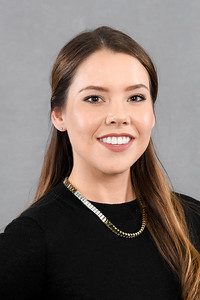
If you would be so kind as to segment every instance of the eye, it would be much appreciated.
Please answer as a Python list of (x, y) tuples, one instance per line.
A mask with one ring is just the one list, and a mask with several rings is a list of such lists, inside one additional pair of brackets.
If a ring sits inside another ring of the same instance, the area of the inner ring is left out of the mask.
[(89, 95), (91, 96), (87, 96), (86, 99), (85, 97), (83, 101), (85, 101), (93, 104), (97, 104), (101, 101), (97, 101), (100, 100), (100, 96), (96, 95)]
[(136, 94), (138, 95), (134, 95), (129, 98), (133, 100), (132, 101), (136, 102), (140, 102), (146, 100), (145, 96), (141, 94)]

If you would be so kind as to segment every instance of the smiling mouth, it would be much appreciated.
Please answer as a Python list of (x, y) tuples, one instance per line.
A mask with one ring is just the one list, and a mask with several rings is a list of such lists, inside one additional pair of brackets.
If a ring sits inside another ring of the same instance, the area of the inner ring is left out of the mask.
[(112, 137), (98, 138), (99, 141), (107, 144), (114, 145), (125, 145), (129, 143), (133, 138), (126, 136), (123, 136), (119, 137)]

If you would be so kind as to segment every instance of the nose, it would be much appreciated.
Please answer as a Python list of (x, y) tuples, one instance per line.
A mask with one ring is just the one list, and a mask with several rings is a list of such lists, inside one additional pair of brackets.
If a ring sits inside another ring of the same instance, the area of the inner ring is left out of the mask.
[(119, 126), (123, 124), (126, 125), (130, 124), (130, 117), (128, 111), (125, 111), (121, 106), (116, 109), (116, 106), (114, 110), (109, 110), (109, 111), (106, 117), (106, 125), (114, 124)]

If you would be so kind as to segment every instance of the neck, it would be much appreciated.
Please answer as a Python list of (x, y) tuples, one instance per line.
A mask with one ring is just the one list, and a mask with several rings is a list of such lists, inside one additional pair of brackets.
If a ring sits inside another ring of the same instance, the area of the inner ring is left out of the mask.
[[(133, 189), (131, 181), (130, 170), (127, 171), (120, 174), (90, 174), (92, 173), (87, 174), (87, 172), (82, 173), (78, 172), (77, 174), (73, 169), (69, 177), (69, 181), (78, 189), (81, 194), (91, 201), (102, 203), (115, 204), (127, 202), (134, 200), (136, 196)], [(81, 173), (81, 176), (77, 175)]]

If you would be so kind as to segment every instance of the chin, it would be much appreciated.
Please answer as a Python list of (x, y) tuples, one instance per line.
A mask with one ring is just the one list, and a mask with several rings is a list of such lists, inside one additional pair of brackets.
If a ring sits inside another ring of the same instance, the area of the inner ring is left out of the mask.
[(129, 171), (131, 166), (131, 165), (127, 167), (124, 166), (120, 168), (121, 167), (114, 165), (116, 166), (109, 167), (107, 166), (104, 168), (101, 167), (99, 170), (101, 172), (105, 174), (106, 175), (117, 175), (125, 173)]

